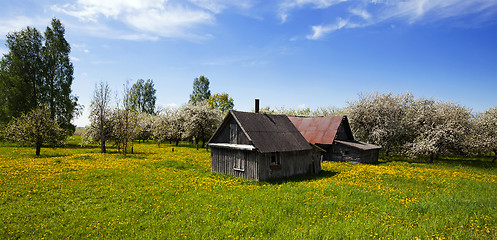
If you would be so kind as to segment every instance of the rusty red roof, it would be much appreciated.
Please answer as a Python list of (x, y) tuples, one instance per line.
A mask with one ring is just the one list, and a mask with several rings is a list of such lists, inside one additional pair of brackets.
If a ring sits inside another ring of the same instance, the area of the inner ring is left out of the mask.
[(326, 117), (288, 117), (291, 121), (301, 133), (309, 143), (316, 144), (332, 144), (336, 136), (338, 129), (344, 118), (344, 116), (328, 116)]

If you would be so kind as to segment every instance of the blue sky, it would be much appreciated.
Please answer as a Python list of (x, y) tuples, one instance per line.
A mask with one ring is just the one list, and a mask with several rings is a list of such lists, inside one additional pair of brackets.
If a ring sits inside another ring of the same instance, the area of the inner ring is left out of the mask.
[(209, 78), (212, 93), (226, 92), (235, 99), (235, 109), (249, 111), (253, 108), (254, 98), (260, 98), (262, 106), (298, 108), (328, 106), (344, 107), (361, 93), (377, 91), (399, 93), (410, 91), (417, 97), (429, 97), (454, 102), (471, 108), (477, 113), (497, 104), (497, 0), (405, 0), (401, 1), (379, 0), (228, 0), (80, 0), (74, 1), (0, 0), (0, 53), (6, 53), (5, 38), (6, 33), (32, 26), (43, 32), (52, 17), (60, 18), (66, 29), (66, 38), (72, 46), (71, 57), (75, 68), (73, 91), (85, 109), (83, 115), (74, 121), (79, 127), (88, 124), (88, 110), (95, 84), (100, 81), (107, 81), (116, 95), (120, 94), (127, 79), (131, 84), (137, 79), (153, 79), (157, 90), (157, 104), (164, 107), (180, 105), (188, 101), (194, 78), (203, 75)]

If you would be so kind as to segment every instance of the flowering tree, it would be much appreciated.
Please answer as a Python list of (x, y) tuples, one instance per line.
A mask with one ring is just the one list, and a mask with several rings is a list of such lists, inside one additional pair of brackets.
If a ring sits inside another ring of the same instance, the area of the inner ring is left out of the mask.
[(497, 155), (497, 107), (493, 106), (487, 110), (476, 117), (474, 123), (474, 132), (472, 141), (476, 144), (475, 149), (476, 147), (479, 151), (486, 152), (494, 152), (495, 156), (492, 162), (496, 161)]
[(49, 146), (55, 146), (61, 144), (65, 138), (65, 134), (64, 131), (56, 121), (51, 118), (51, 113), (48, 107), (42, 107), (31, 110), (29, 113), (23, 114), (19, 117), (12, 120), (7, 126), (5, 130), (6, 139), (15, 142), (19, 142), (26, 145), (36, 147), (36, 155), (39, 156), (40, 154), (41, 147), (48, 145)]
[(205, 145), (205, 143), (208, 139), (214, 132), (217, 128), (221, 121), (222, 116), (220, 111), (218, 109), (214, 109), (205, 101), (201, 101), (203, 102), (193, 103), (191, 102), (183, 106), (182, 111), (183, 116), (185, 120), (184, 124), (185, 136), (194, 138), (197, 144), (202, 140), (202, 149)]
[(468, 137), (470, 133), (471, 125), (470, 121), (472, 117), (471, 110), (462, 106), (453, 103), (421, 99), (416, 102), (411, 110), (410, 119), (412, 120), (410, 124), (415, 137), (405, 145), (407, 152), (411, 155), (426, 155), (430, 156), (430, 163), (436, 157), (441, 154), (460, 154), (467, 151)]
[(399, 95), (374, 93), (369, 94), (360, 94), (358, 100), (350, 103), (347, 109), (350, 124), (356, 138), (380, 145), (385, 149), (387, 155), (392, 149), (399, 148), (405, 144), (410, 138), (411, 132), (406, 120), (406, 116), (407, 111), (413, 102), (413, 96), (409, 93)]

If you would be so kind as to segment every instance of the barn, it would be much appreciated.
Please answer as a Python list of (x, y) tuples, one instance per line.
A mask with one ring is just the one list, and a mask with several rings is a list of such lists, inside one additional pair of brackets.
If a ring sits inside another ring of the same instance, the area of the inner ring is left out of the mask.
[(327, 151), (323, 153), (323, 160), (352, 162), (359, 163), (376, 163), (378, 160), (378, 156), (380, 148), (382, 147), (354, 140), (353, 135), (348, 120), (346, 116), (330, 116), (326, 117), (288, 117), (291, 121), (301, 133), (309, 143), (315, 144)]
[(300, 174), (313, 173), (317, 173), (321, 170), (320, 160), (321, 154), (310, 144), (306, 140), (292, 123), (286, 115), (278, 115), (254, 113), (235, 111), (229, 111), (222, 123), (208, 142), (208, 145), (211, 149), (211, 171), (233, 175), (239, 177), (260, 181), (277, 178), (287, 177)]

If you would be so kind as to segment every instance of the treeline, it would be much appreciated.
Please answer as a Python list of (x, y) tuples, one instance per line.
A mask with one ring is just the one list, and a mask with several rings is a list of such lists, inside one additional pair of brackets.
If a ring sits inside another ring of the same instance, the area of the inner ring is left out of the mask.
[(346, 107), (342, 108), (331, 107), (312, 110), (308, 108), (302, 109), (296, 109), (280, 108), (272, 109), (268, 107), (262, 108), (261, 111), (290, 115), (309, 116), (347, 115), (353, 132), (356, 139), (380, 145), (387, 155), (392, 152), (404, 154), (412, 157), (427, 156), (432, 161), (440, 156), (452, 155), (469, 156), (493, 153), (497, 155), (497, 107), (494, 106), (481, 113), (473, 113), (471, 109), (451, 102), (424, 98), (415, 99), (413, 95), (409, 93), (395, 95), (391, 93), (374, 93), (361, 94), (357, 100), (348, 103)]
[[(209, 88), (209, 79), (203, 76), (194, 79), (193, 91), (190, 97), (190, 101), (178, 108), (169, 108), (155, 111), (155, 91), (152, 80), (145, 82), (141, 79), (130, 88), (125, 86), (121, 99), (115, 107), (111, 107), (111, 92), (107, 83), (101, 83), (96, 86), (90, 107), (90, 125), (84, 135), (84, 142), (89, 143), (99, 143), (102, 153), (106, 152), (106, 143), (110, 142), (125, 154), (132, 149), (135, 141), (155, 140), (159, 145), (166, 141), (178, 143), (182, 140), (189, 140), (201, 143), (201, 147), (205, 147), (205, 143), (217, 128), (226, 112), (234, 107), (233, 99), (226, 93), (222, 93), (211, 95)], [(140, 106), (149, 106), (144, 109)]]

